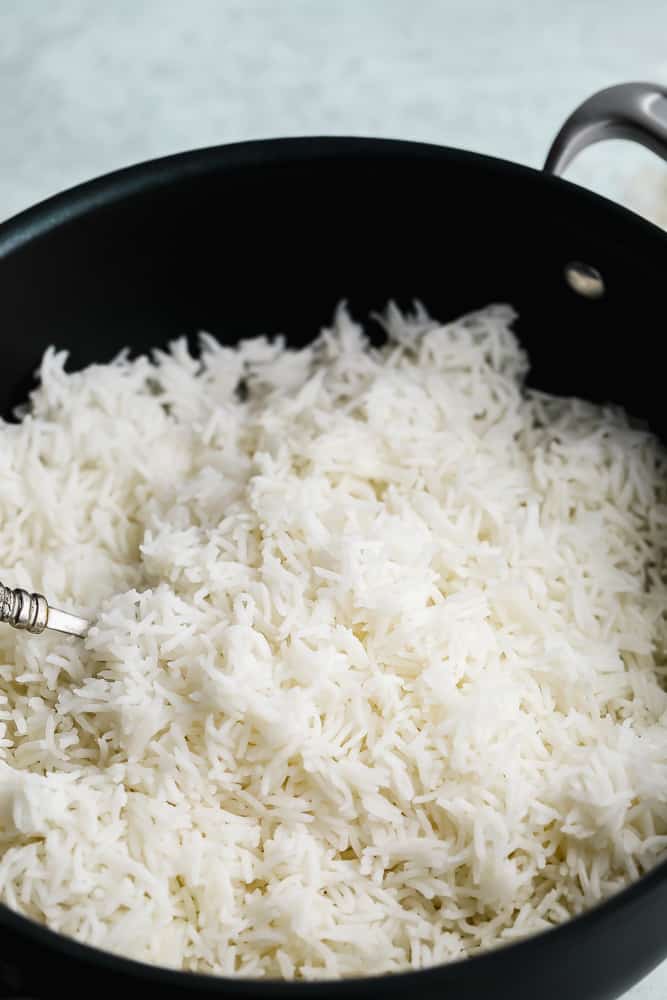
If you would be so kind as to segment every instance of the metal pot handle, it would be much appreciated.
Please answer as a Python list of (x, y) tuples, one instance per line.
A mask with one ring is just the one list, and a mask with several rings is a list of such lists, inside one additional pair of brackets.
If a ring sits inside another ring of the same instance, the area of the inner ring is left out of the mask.
[(625, 83), (604, 89), (594, 94), (578, 107), (565, 122), (555, 139), (548, 153), (544, 167), (546, 173), (560, 175), (576, 155), (589, 145), (602, 140), (620, 138), (636, 141), (667, 160), (667, 88), (661, 85), (646, 83)]

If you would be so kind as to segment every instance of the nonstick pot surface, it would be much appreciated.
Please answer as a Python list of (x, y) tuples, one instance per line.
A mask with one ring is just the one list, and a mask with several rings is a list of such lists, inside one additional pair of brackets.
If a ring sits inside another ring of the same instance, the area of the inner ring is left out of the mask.
[[(268, 141), (199, 151), (131, 168), (63, 194), (0, 227), (0, 318), (3, 353), (0, 377), (0, 411), (8, 418), (33, 385), (33, 373), (47, 345), (70, 350), (70, 367), (108, 360), (124, 346), (140, 353), (180, 335), (205, 330), (228, 342), (260, 333), (284, 333), (292, 344), (306, 343), (330, 320), (336, 303), (346, 298), (354, 315), (362, 319), (392, 298), (404, 306), (419, 298), (434, 316), (444, 320), (495, 301), (511, 302), (519, 311), (518, 332), (532, 359), (531, 384), (552, 392), (623, 404), (665, 438), (660, 357), (667, 264), (667, 236), (632, 214), (571, 184), (504, 162), (444, 148), (381, 140), (323, 138)], [(329, 984), (284, 984), (215, 979), (151, 969), (77, 945), (0, 908), (0, 980), (13, 995), (44, 995), (62, 987), (71, 992), (138, 986), (145, 995), (184, 995), (200, 990), (247, 996), (367, 996), (412, 991), (426, 998), (447, 993), (458, 1000), (485, 998), (596, 1000), (617, 996), (667, 955), (667, 866), (663, 866), (605, 905), (553, 931), (478, 958), (415, 974)], [(600, 270), (607, 292), (597, 301), (575, 294), (564, 280), (564, 267), (575, 259)]]

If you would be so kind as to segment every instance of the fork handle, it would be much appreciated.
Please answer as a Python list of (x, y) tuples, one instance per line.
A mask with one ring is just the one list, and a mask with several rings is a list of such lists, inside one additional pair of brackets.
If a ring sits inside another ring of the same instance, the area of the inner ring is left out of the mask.
[(33, 634), (39, 634), (47, 627), (49, 610), (48, 603), (43, 595), (29, 592), (20, 588), (9, 588), (0, 582), (0, 622), (5, 622), (18, 629), (24, 629)]
[(39, 634), (46, 629), (84, 638), (89, 628), (89, 622), (79, 616), (50, 607), (45, 597), (37, 593), (32, 593), (20, 588), (10, 588), (0, 582), (0, 621), (8, 624), (17, 629), (26, 630), (33, 634)]

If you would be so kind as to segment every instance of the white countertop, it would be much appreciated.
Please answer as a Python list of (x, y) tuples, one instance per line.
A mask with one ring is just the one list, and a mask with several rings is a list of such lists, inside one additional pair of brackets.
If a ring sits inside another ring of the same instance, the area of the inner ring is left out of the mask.
[[(90, 0), (0, 0), (0, 221), (63, 188), (123, 165), (189, 148), (256, 137), (321, 133), (379, 135), (446, 143), (539, 166), (559, 125), (578, 102), (599, 88), (629, 79), (667, 81), (667, 2), (663, 0), (376, 0), (118, 0), (105, 4)], [(567, 176), (624, 203), (667, 228), (667, 167), (647, 151), (614, 141), (586, 150)], [(625, 1000), (663, 1000), (667, 995), (667, 962), (627, 994)]]
[[(556, 130), (574, 105), (598, 88), (627, 79), (667, 79), (667, 4), (662, 0), (419, 0), (159, 0), (117, 0), (107, 5), (88, 0), (2, 0), (0, 7), (0, 220), (71, 184), (136, 161), (184, 149), (255, 137), (323, 133), (381, 135), (442, 142), (539, 166)], [(667, 170), (651, 153), (616, 141), (586, 151), (568, 175), (667, 223)]]

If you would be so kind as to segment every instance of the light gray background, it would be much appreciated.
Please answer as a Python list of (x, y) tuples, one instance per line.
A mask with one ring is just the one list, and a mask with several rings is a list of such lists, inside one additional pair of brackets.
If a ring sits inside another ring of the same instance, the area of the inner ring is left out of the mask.
[[(119, 166), (184, 149), (256, 137), (321, 133), (394, 136), (450, 144), (539, 166), (560, 123), (580, 100), (600, 87), (628, 79), (667, 81), (667, 0), (288, 0), (0, 0), (0, 221), (59, 190)], [(667, 168), (648, 152), (614, 141), (586, 151), (567, 175), (667, 226)], [(625, 1000), (666, 1000), (667, 963), (632, 990)]]
[[(597, 88), (626, 79), (667, 79), (667, 2), (659, 0), (202, 0), (0, 0), (0, 220), (61, 189), (121, 165), (187, 148), (254, 137), (324, 133), (384, 135), (446, 143), (539, 165), (558, 125), (577, 102)], [(667, 172), (651, 154), (620, 143), (609, 143), (585, 152), (569, 176), (630, 205), (667, 226)]]

